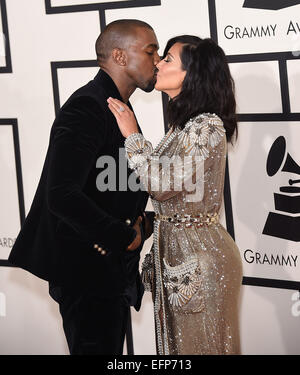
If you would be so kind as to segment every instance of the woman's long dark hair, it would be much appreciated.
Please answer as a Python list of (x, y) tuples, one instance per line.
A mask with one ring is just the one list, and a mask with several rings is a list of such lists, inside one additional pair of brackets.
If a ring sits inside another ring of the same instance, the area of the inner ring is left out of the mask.
[(210, 38), (202, 39), (195, 36), (187, 35), (182, 35), (170, 39), (167, 44), (164, 53), (164, 58), (172, 46), (176, 43), (183, 44), (181, 55), (182, 69), (186, 71), (186, 75), (182, 85), (181, 92), (174, 98), (169, 101), (168, 110), (168, 119), (171, 126), (176, 127), (183, 128), (187, 121), (201, 113), (215, 113), (222, 119), (226, 132), (227, 141), (230, 141), (235, 131), (237, 135), (236, 102), (234, 92), (234, 82), (232, 78), (224, 51)]

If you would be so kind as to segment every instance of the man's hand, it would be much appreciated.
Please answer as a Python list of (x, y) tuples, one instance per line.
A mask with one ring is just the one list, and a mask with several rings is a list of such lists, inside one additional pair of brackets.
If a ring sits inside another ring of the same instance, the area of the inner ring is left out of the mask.
[(135, 229), (137, 233), (136, 237), (135, 238), (132, 243), (128, 246), (126, 250), (128, 251), (132, 251), (137, 249), (140, 246), (141, 242), (141, 234), (140, 225), (142, 221), (142, 217), (140, 216), (139, 216), (136, 221), (134, 225), (133, 224), (133, 229)]

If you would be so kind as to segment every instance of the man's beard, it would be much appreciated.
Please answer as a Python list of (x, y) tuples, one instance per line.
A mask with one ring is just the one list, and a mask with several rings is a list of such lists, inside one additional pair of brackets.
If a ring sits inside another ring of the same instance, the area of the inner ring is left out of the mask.
[(154, 88), (156, 84), (157, 79), (156, 72), (155, 73), (155, 74), (152, 79), (146, 86), (142, 87), (140, 87), (143, 91), (148, 93), (149, 92), (153, 91)]

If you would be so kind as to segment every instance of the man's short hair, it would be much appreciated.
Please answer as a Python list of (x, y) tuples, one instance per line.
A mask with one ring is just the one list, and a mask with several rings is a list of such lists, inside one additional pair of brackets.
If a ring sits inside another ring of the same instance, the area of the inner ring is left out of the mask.
[(111, 55), (111, 51), (115, 48), (127, 48), (127, 42), (135, 33), (137, 28), (147, 28), (153, 30), (153, 28), (147, 23), (143, 21), (135, 19), (121, 19), (112, 22), (106, 26), (99, 36), (96, 41), (95, 47), (98, 61), (100, 65), (106, 61), (109, 57)]

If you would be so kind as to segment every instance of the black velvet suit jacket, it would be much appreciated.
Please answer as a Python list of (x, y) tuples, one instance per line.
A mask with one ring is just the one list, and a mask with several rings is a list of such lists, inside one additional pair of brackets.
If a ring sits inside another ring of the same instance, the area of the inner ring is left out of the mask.
[[(135, 192), (119, 188), (119, 174), (125, 172), (129, 176), (132, 172), (125, 163), (125, 156), (121, 154), (122, 172), (119, 166), (119, 148), (124, 148), (124, 139), (112, 114), (109, 109), (106, 101), (109, 96), (122, 100), (117, 88), (111, 78), (101, 69), (95, 78), (86, 85), (74, 92), (61, 109), (56, 118), (51, 129), (49, 145), (42, 173), (32, 205), (9, 256), (10, 262), (56, 285), (65, 285), (94, 288), (105, 296), (120, 295), (137, 274), (133, 269), (137, 270), (139, 258), (139, 250), (132, 252), (124, 251), (133, 240), (137, 232), (132, 227), (136, 219), (144, 210), (149, 196), (146, 192), (139, 190)], [(96, 185), (97, 176), (106, 169), (108, 165), (97, 166), (97, 159), (104, 155), (109, 156), (111, 161), (115, 159), (116, 173), (116, 191), (99, 191)], [(105, 256), (94, 248), (95, 243), (106, 251)]]

